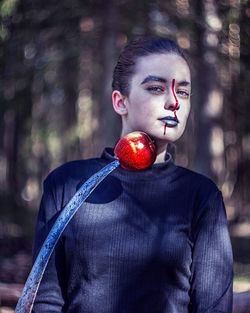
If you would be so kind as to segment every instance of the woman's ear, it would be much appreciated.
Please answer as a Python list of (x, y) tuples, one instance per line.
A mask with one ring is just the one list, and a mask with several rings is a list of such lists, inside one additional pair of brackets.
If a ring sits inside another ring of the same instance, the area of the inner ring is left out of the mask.
[(125, 104), (125, 98), (121, 93), (120, 91), (116, 90), (115, 89), (112, 93), (112, 99), (113, 107), (116, 113), (122, 116), (126, 115), (127, 113), (127, 108)]

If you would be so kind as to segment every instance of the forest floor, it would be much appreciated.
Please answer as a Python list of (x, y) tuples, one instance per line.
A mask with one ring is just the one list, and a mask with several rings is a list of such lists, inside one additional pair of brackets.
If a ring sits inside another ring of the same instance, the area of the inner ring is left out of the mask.
[[(32, 261), (31, 254), (32, 248), (31, 239), (23, 236), (17, 225), (13, 224), (3, 225), (2, 223), (0, 234), (0, 249), (1, 253), (0, 258), (0, 313), (9, 313), (14, 312), (14, 308), (21, 293), (23, 286), (31, 267)], [(234, 271), (235, 275), (234, 280), (234, 294), (248, 292), (250, 293), (250, 234), (246, 233), (250, 230), (250, 223), (247, 225), (236, 225), (231, 230), (231, 237), (234, 255)]]

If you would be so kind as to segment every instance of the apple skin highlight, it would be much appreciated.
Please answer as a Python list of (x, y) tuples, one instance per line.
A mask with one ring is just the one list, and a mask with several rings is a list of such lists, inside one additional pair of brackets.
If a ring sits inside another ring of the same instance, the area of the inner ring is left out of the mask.
[(156, 151), (156, 147), (153, 141), (146, 133), (140, 131), (136, 131), (128, 134), (122, 137), (118, 142), (115, 147), (114, 151), (115, 155), (118, 159), (122, 168), (129, 170), (143, 170), (151, 167), (155, 160), (157, 155)]

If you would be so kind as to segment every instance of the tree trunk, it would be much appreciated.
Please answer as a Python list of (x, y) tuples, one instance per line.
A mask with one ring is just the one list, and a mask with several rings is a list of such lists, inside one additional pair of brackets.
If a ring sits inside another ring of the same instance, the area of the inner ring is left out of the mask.
[[(221, 111), (217, 108), (222, 107), (222, 94), (217, 75), (217, 68), (219, 63), (218, 58), (217, 46), (218, 42), (218, 33), (220, 29), (220, 22), (216, 12), (216, 1), (201, 0), (196, 2), (197, 28), (197, 61), (195, 64), (197, 77), (195, 81), (194, 92), (195, 103), (197, 104), (195, 108), (195, 119), (194, 123), (196, 128), (195, 133), (197, 134), (196, 141), (196, 151), (194, 161), (194, 169), (205, 174), (216, 181), (223, 169), (220, 165), (223, 159), (223, 149), (217, 149), (223, 142), (223, 134), (219, 126), (219, 122)], [(211, 16), (217, 21), (207, 24)]]
[(119, 29), (118, 16), (118, 9), (115, 1), (110, 0), (102, 2), (102, 10), (98, 11), (101, 13), (101, 31), (100, 35), (98, 60), (100, 68), (99, 72), (100, 76), (97, 79), (97, 98), (96, 96), (98, 111), (98, 128), (95, 135), (96, 145), (95, 149), (98, 154), (102, 151), (105, 146), (113, 146), (118, 139), (121, 131), (120, 127), (119, 118), (114, 111), (112, 107), (111, 94), (112, 90), (111, 87), (113, 70), (115, 63), (117, 47), (116, 48), (117, 33)]

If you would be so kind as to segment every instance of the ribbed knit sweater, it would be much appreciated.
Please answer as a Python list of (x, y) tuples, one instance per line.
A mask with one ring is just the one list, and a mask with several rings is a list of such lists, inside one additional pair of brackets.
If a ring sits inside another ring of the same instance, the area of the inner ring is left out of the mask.
[[(63, 233), (48, 264), (35, 301), (33, 312), (104, 313), (173, 313), (204, 312), (232, 312), (232, 252), (222, 194), (211, 180), (200, 174), (182, 167), (175, 165), (170, 154), (166, 154), (166, 162), (155, 164), (145, 171), (129, 171), (119, 167), (106, 178), (79, 209)], [(38, 216), (34, 246), (34, 257), (36, 256), (45, 238), (60, 212), (79, 188), (88, 178), (114, 159), (113, 150), (107, 147), (100, 158), (68, 162), (55, 170), (44, 181), (44, 191)]]

